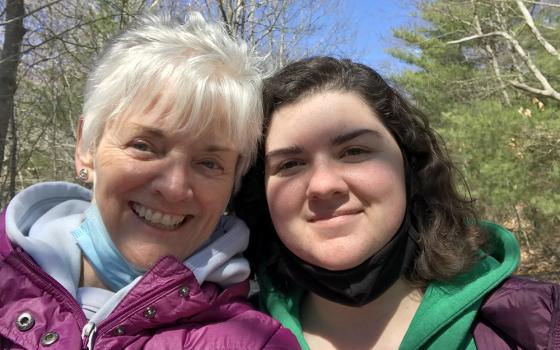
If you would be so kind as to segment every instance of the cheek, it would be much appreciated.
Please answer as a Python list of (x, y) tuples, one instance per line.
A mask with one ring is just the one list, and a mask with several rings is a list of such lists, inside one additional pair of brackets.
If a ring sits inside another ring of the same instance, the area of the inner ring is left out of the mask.
[(306, 246), (305, 240), (305, 236), (300, 234), (300, 230), (305, 228), (301, 224), (303, 223), (301, 215), (305, 204), (305, 192), (306, 188), (304, 183), (293, 179), (287, 180), (281, 179), (276, 181), (269, 181), (266, 186), (267, 201), (272, 222), (279, 238), (287, 248), (301, 256), (306, 255), (299, 251)]
[(361, 192), (370, 196), (377, 197), (377, 200), (391, 200), (392, 197), (406, 197), (405, 180), (403, 166), (398, 163), (395, 164), (391, 162), (380, 161), (369, 164), (365, 163), (352, 170), (348, 175), (353, 178), (352, 182), (361, 189)]
[(197, 198), (202, 211), (204, 211), (208, 217), (212, 218), (212, 220), (217, 217), (220, 217), (226, 210), (229, 200), (230, 196), (223, 193), (219, 193), (213, 192), (211, 193), (207, 193)]
[(233, 175), (232, 177), (219, 182), (208, 182), (208, 178), (201, 178), (197, 179), (197, 184), (193, 191), (195, 197), (201, 207), (211, 216), (220, 216), (225, 211), (232, 194), (234, 181)]
[(149, 190), (152, 186), (155, 180), (162, 177), (162, 174), (165, 174), (167, 170), (162, 162), (156, 161), (142, 161), (134, 159), (123, 152), (114, 152), (115, 154), (111, 156), (107, 156), (107, 151), (103, 158), (99, 159), (95, 168), (97, 184), (111, 192), (115, 193), (119, 193), (138, 188), (145, 190)]
[(375, 214), (377, 218), (382, 218), (384, 219), (376, 223), (379, 227), (388, 232), (395, 232), (401, 224), (406, 210), (406, 190), (404, 174), (402, 168), (398, 167), (379, 166), (369, 170), (370, 176), (360, 176), (354, 179), (354, 183), (359, 184), (360, 188), (361, 197), (367, 201), (375, 210)]
[(302, 185), (293, 180), (273, 179), (266, 182), (266, 196), (270, 214), (275, 227), (288, 223), (286, 221), (293, 217), (298, 211), (302, 204), (300, 199), (302, 196)]
[(107, 169), (103, 172), (98, 172), (93, 188), (94, 196), (100, 206), (106, 205), (111, 206), (115, 206), (117, 202), (127, 202), (136, 198), (140, 194), (146, 193), (150, 187), (150, 181), (146, 173), (140, 174), (136, 176), (127, 172), (121, 171), (115, 168), (116, 169)]

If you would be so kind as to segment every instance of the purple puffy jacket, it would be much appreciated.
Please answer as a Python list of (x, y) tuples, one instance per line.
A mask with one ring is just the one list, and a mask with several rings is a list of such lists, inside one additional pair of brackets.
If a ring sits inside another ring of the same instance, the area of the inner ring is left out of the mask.
[[(245, 299), (249, 286), (247, 281), (222, 290), (213, 283), (205, 283), (200, 287), (191, 271), (173, 257), (164, 257), (150, 269), (107, 318), (99, 324), (92, 338), (94, 349), (243, 349), (300, 349), (296, 338), (276, 321), (252, 308)], [(67, 350), (88, 348), (88, 337), (82, 337), (82, 332), (87, 322), (85, 315), (73, 297), (57, 282), (41, 270), (21, 248), (13, 248), (5, 232), (4, 215), (0, 216), (0, 349), (59, 349)]]
[(494, 290), (487, 298), (477, 314), (477, 318), (473, 328), (473, 334), (478, 349), (507, 350), (537, 349), (560, 350), (560, 285), (542, 282), (516, 277), (510, 277), (499, 287)]

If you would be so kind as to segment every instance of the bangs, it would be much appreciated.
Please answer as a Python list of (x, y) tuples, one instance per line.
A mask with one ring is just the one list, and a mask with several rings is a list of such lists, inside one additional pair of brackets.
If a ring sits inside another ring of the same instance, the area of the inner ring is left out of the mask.
[(202, 55), (180, 63), (159, 65), (162, 70), (155, 70), (148, 62), (142, 62), (143, 71), (139, 80), (134, 84), (123, 84), (131, 89), (122, 95), (129, 97), (120, 99), (119, 107), (115, 108), (110, 118), (114, 119), (121, 115), (132, 113), (136, 115), (142, 115), (148, 112), (163, 116), (171, 121), (178, 130), (185, 131), (197, 138), (211, 128), (219, 128), (242, 156), (252, 158), (254, 146), (249, 140), (258, 140), (261, 132), (261, 126), (258, 118), (261, 108), (258, 85), (251, 82), (232, 75), (223, 64), (213, 61), (211, 55)]

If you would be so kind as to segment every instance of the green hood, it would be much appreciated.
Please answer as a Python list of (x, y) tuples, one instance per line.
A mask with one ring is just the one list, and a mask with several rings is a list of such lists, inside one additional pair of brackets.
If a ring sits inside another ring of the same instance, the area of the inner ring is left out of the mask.
[[(471, 326), (478, 310), (485, 296), (511, 274), (516, 269), (520, 259), (519, 248), (516, 240), (510, 232), (496, 224), (484, 222), (480, 225), (489, 232), (492, 252), (486, 256), (470, 271), (457, 276), (448, 282), (434, 282), (429, 285), (424, 295), (421, 303), (401, 344), (400, 349), (476, 349), (471, 333)], [(299, 320), (300, 304), (304, 291), (300, 289), (295, 289), (287, 294), (283, 294), (274, 287), (263, 272), (258, 275), (261, 291), (261, 305), (265, 311), (278, 320), (295, 334), (298, 339), (303, 350), (310, 350), (305, 340)]]

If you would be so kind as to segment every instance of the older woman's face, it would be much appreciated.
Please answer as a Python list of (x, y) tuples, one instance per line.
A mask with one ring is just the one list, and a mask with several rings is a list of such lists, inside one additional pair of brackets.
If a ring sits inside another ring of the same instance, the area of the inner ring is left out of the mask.
[(172, 255), (182, 260), (191, 255), (213, 232), (226, 206), (232, 191), (236, 166), (239, 154), (217, 126), (209, 127), (209, 131), (195, 138), (167, 118), (149, 113), (118, 118), (108, 122), (94, 156), (80, 156), (84, 164), (92, 166), (94, 177), (94, 197), (113, 242), (128, 261), (138, 267), (148, 268), (162, 256)]

